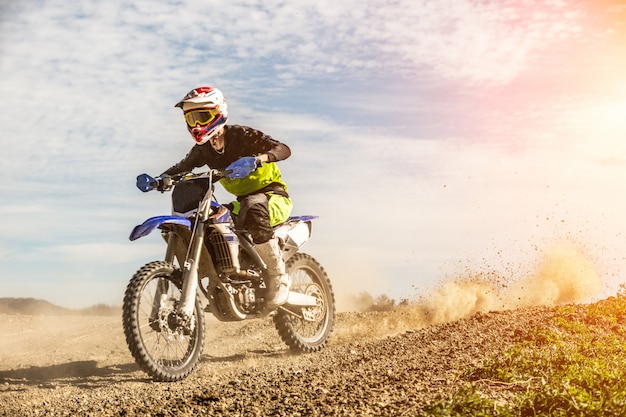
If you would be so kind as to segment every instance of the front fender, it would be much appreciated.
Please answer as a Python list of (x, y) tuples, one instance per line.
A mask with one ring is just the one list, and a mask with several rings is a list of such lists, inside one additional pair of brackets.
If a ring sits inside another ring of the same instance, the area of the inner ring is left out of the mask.
[(147, 219), (140, 225), (135, 226), (130, 235), (129, 238), (132, 241), (148, 235), (155, 229), (166, 223), (170, 223), (183, 225), (187, 227), (191, 230), (191, 222), (188, 218), (177, 216), (158, 216)]

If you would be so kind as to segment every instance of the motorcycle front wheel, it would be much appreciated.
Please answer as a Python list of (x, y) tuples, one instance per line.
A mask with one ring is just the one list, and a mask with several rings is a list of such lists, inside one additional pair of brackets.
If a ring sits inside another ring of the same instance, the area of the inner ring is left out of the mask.
[(194, 311), (189, 323), (181, 324), (176, 311), (181, 297), (182, 279), (181, 271), (168, 262), (156, 261), (147, 264), (134, 274), (128, 285), (125, 294), (123, 306), (123, 326), (127, 344), (137, 364), (156, 381), (177, 381), (187, 377), (198, 364), (204, 345), (204, 319), (202, 307), (196, 296)]
[(276, 328), (281, 338), (289, 347), (291, 351), (309, 353), (321, 350), (327, 343), (334, 328), (335, 314), (335, 304), (334, 295), (330, 281), (323, 267), (312, 256), (302, 253), (296, 253), (287, 262), (286, 269), (291, 281), (291, 291), (307, 294), (316, 298), (316, 307), (301, 308), (299, 312), (291, 311), (286, 308), (279, 308), (273, 319)]

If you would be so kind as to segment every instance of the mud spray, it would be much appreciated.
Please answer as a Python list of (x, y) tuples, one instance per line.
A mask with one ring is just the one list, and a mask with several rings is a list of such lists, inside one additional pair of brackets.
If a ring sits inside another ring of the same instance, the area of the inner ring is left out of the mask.
[(584, 301), (598, 294), (601, 289), (601, 279), (590, 257), (574, 244), (567, 242), (561, 242), (550, 246), (542, 252), (535, 272), (515, 282), (509, 282), (509, 279), (498, 274), (478, 274), (468, 278), (447, 280), (433, 292), (422, 298), (415, 308), (421, 311), (426, 324), (440, 323), (470, 316), (478, 312), (486, 312), (496, 310), (505, 310), (538, 305), (553, 306), (559, 304)]

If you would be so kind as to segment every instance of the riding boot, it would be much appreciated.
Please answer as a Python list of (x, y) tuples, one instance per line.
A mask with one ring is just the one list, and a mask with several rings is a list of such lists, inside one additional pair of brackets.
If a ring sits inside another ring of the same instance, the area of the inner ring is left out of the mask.
[(285, 268), (285, 264), (282, 258), (282, 252), (279, 246), (277, 238), (273, 238), (265, 243), (255, 245), (258, 253), (267, 266), (267, 274), (268, 278), (266, 283), (267, 287), (266, 309), (272, 310), (281, 305), (285, 304), (288, 298), (289, 293), (290, 281)]

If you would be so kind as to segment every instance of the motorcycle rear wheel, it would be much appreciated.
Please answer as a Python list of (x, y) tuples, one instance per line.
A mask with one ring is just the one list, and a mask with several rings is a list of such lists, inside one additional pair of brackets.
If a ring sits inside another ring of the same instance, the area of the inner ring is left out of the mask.
[(279, 308), (273, 319), (276, 328), (282, 340), (295, 352), (309, 353), (318, 351), (325, 347), (333, 331), (335, 319), (335, 304), (334, 295), (330, 281), (323, 267), (312, 256), (302, 253), (296, 253), (287, 262), (286, 269), (291, 281), (291, 291), (299, 292), (313, 296), (317, 299), (317, 307), (302, 308), (301, 317), (283, 308)]
[(176, 312), (181, 295), (182, 281), (181, 272), (171, 264), (163, 261), (156, 261), (147, 264), (137, 271), (128, 284), (125, 294), (123, 308), (123, 325), (127, 344), (137, 364), (156, 381), (177, 381), (187, 377), (198, 364), (204, 345), (204, 318), (202, 306), (197, 296), (190, 327), (186, 327), (178, 324)]

